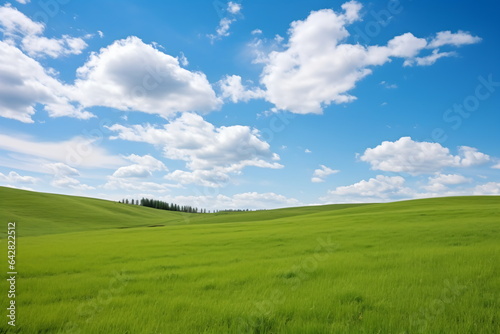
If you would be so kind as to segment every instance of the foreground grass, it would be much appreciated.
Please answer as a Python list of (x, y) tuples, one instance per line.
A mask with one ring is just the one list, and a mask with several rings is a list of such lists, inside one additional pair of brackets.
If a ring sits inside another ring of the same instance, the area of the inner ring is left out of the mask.
[[(500, 323), (500, 267), (498, 263), (500, 244), (500, 199), (496, 197), (465, 197), (424, 200), (343, 208), (337, 210), (318, 208), (318, 212), (297, 210), (296, 215), (277, 214), (274, 220), (245, 221), (249, 216), (234, 214), (236, 223), (231, 223), (230, 215), (224, 215), (226, 223), (185, 224), (151, 228), (113, 229), (42, 235), (18, 238), (18, 325), (8, 333), (406, 333), (497, 333)], [(6, 323), (0, 323), (0, 332), (7, 332)], [(7, 291), (4, 283), (0, 288)]]

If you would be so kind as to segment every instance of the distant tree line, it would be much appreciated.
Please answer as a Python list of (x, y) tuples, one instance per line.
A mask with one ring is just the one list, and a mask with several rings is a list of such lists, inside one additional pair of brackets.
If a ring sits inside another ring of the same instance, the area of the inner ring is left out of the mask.
[(173, 203), (169, 203), (164, 201), (152, 199), (143, 198), (140, 200), (128, 199), (124, 199), (117, 202), (124, 204), (136, 205), (148, 207), (163, 210), (191, 213), (208, 213), (231, 212), (246, 212), (252, 210), (246, 209), (237, 209), (215, 210), (212, 211), (204, 209), (200, 209), (196, 207), (188, 206), (183, 206)]
[(173, 211), (191, 213), (211, 213), (205, 209), (200, 209), (196, 207), (189, 206), (187, 205), (183, 206), (173, 203), (169, 203), (164, 201), (152, 199), (143, 198), (140, 200), (128, 199), (124, 199), (118, 202), (125, 204), (136, 205), (148, 207), (156, 209)]

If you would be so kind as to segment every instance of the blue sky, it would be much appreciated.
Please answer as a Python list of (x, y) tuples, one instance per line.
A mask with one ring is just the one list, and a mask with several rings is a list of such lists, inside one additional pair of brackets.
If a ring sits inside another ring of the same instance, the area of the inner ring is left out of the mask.
[(153, 1), (117, 1), (19, 0), (0, 4), (0, 185), (32, 190), (112, 199), (149, 197), (211, 209), (242, 208), (258, 209), (301, 205), (354, 202), (382, 202), (425, 197), (468, 195), (500, 195), (500, 88), (499, 5), (493, 1), (295, 1), (199, 1), (177, 2)]

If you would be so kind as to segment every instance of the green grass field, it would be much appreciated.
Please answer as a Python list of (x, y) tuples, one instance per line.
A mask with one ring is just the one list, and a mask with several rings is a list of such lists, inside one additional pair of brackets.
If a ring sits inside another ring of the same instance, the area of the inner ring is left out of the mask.
[[(130, 333), (379, 333), (383, 334), (424, 333), (500, 333), (500, 197), (458, 197), (417, 200), (383, 204), (355, 205), (334, 205), (250, 212), (209, 214), (183, 214), (86, 198), (36, 193), (0, 187), (1, 244), (5, 254), (2, 267), (7, 272), (6, 232), (8, 221), (16, 221), (17, 242), (16, 327), (8, 326), (5, 314), (0, 325), (0, 333)], [(1, 306), (6, 315), (8, 284), (2, 279)]]

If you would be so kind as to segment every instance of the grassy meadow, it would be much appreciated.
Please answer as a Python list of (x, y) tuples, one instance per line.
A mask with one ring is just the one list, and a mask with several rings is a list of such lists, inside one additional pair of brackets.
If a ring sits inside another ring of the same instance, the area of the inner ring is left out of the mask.
[[(30, 192), (0, 187), (1, 244), (6, 254), (7, 222), (17, 222), (17, 315), (15, 328), (8, 326), (5, 317), (0, 326), (0, 333), (72, 333), (107, 334), (164, 333), (371, 333), (392, 334), (415, 333), (500, 333), (500, 197), (462, 197), (427, 199), (381, 204), (355, 205), (333, 205), (250, 212), (238, 212), (211, 214), (191, 214), (164, 211), (92, 199)], [(7, 308), (7, 282), (1, 281), (1, 307)]]

